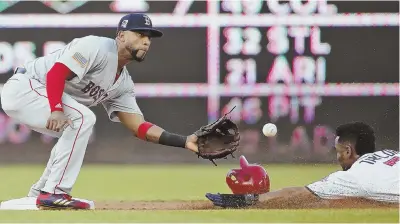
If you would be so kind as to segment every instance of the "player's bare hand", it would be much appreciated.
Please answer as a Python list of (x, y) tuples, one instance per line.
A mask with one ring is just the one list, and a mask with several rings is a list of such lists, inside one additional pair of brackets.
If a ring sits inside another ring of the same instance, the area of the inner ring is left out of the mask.
[(198, 152), (198, 146), (197, 141), (198, 137), (196, 135), (192, 134), (193, 135), (188, 136), (186, 142), (186, 148), (194, 152)]
[(65, 129), (68, 125), (72, 126), (72, 121), (61, 111), (53, 111), (50, 116), (47, 122), (46, 127), (48, 129), (54, 131), (59, 132)]

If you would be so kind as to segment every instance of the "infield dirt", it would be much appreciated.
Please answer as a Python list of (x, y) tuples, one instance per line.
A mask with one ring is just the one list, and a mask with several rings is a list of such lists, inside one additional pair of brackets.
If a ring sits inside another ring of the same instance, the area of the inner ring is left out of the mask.
[[(103, 201), (95, 202), (96, 206), (96, 210), (209, 210), (222, 209), (222, 208), (214, 206), (209, 202), (202, 200), (196, 201)], [(248, 208), (255, 209), (305, 209), (303, 208), (312, 209), (325, 209), (329, 208), (342, 209), (360, 209), (375, 208), (379, 209), (390, 208), (399, 208), (399, 204), (392, 204), (372, 202), (370, 203), (365, 201), (355, 200), (351, 202), (342, 200), (335, 200), (323, 205), (320, 204), (316, 205), (311, 204), (306, 207), (300, 207), (295, 205), (291, 206), (276, 205), (254, 206)]]

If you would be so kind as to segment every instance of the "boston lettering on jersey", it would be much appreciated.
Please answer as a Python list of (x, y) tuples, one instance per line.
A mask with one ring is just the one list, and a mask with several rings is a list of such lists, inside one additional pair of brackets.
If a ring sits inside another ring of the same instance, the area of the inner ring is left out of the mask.
[(87, 93), (89, 93), (90, 98), (91, 97), (96, 101), (102, 97), (104, 97), (101, 99), (105, 99), (108, 95), (103, 88), (102, 90), (101, 87), (96, 85), (94, 82), (90, 81), (81, 91), (86, 94)]
[(392, 157), (399, 153), (399, 152), (392, 150), (385, 149), (385, 150), (380, 151), (366, 157), (361, 160), (360, 163), (363, 163), (374, 164), (378, 161), (383, 159), (387, 159)]

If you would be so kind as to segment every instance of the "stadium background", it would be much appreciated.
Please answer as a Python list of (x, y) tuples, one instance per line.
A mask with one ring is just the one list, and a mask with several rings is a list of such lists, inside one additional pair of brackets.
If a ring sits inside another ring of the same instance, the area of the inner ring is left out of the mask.
[[(4, 83), (11, 75), (17, 65), (55, 50), (74, 38), (89, 35), (114, 37), (119, 18), (126, 13), (137, 11), (149, 13), (154, 25), (164, 31), (165, 35), (162, 39), (154, 39), (147, 60), (141, 64), (133, 63), (127, 66), (135, 82), (138, 103), (148, 120), (168, 130), (183, 134), (190, 134), (201, 126), (214, 120), (224, 112), (236, 106), (233, 116), (240, 126), (242, 140), (239, 154), (245, 155), (249, 160), (264, 163), (278, 162), (287, 163), (335, 162), (336, 156), (332, 150), (334, 129), (339, 124), (352, 121), (363, 121), (372, 125), (376, 132), (378, 147), (399, 149), (399, 39), (398, 2), (361, 2), (327, 1), (310, 2), (303, 5), (299, 1), (291, 0), (278, 3), (261, 1), (75, 1), (0, 1), (0, 82)], [(97, 116), (97, 124), (86, 154), (85, 163), (208, 163), (183, 150), (160, 146), (138, 140), (120, 125), (110, 122), (100, 104), (93, 109)], [(31, 131), (0, 113), (0, 163), (45, 163), (56, 140)], [(268, 122), (275, 122), (278, 127), (277, 139), (268, 139), (261, 134), (261, 127)]]

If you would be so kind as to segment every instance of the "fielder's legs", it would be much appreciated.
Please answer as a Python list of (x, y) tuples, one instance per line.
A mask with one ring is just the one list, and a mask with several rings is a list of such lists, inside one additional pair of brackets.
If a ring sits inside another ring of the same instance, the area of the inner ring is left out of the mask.
[[(40, 190), (54, 194), (70, 194), (78, 176), (82, 165), (88, 142), (96, 120), (94, 113), (87, 107), (79, 103), (65, 93), (62, 98), (64, 113), (73, 121), (73, 127), (67, 127), (63, 132), (53, 149), (46, 169), (43, 174), (41, 179), (34, 185), (34, 189), (41, 188)], [(24, 74), (16, 74), (3, 86), (3, 90), (1, 96), (1, 101), (3, 109), (7, 115), (19, 122), (28, 126), (41, 133), (49, 134), (49, 130), (45, 128), (47, 120), (50, 114), (45, 86), (35, 80), (27, 78)], [(61, 134), (60, 133), (52, 132), (53, 137)]]
[(50, 173), (51, 166), (53, 165), (57, 143), (56, 143), (52, 150), (51, 151), (50, 157), (48, 161), (47, 165), (42, 175), (38, 181), (34, 184), (32, 186), (28, 194), (28, 197), (38, 197), (40, 193), (40, 191), (44, 188), (47, 181), (49, 177)]

